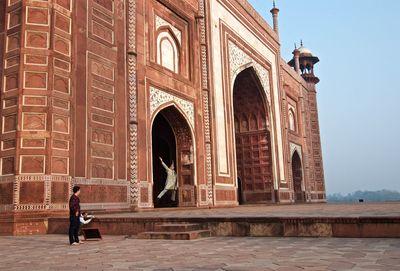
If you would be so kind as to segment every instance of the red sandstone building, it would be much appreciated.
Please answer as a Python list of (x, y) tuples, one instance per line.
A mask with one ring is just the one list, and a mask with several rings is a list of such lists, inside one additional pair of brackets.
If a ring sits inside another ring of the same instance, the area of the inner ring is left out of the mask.
[[(78, 184), (82, 189), (81, 200), (84, 210), (131, 211), (159, 207), (206, 207), (235, 206), (242, 203), (289, 203), (326, 201), (315, 86), (319, 80), (314, 74), (313, 66), (320, 60), (303, 46), (294, 51), (294, 58), (288, 64), (281, 58), (278, 28), (278, 8), (272, 8), (274, 24), (272, 29), (245, 0), (1, 0), (0, 5), (1, 166), (0, 189), (0, 234), (19, 234), (46, 231), (46, 218), (53, 215), (66, 214), (71, 187)], [(176, 162), (179, 186), (177, 202), (163, 201), (155, 205), (155, 197), (163, 187), (166, 177), (157, 157), (163, 157), (166, 163)]]

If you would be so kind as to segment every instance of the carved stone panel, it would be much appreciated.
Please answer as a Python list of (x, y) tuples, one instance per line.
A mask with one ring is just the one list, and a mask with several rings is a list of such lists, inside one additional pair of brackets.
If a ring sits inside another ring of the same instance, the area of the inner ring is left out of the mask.
[(16, 114), (11, 114), (13, 115), (9, 115), (3, 116), (3, 121), (2, 123), (3, 125), (2, 129), (3, 133), (6, 133), (16, 131), (17, 123), (17, 118)]
[(25, 34), (25, 47), (27, 48), (46, 49), (49, 47), (49, 37), (48, 33), (44, 32), (32, 31), (26, 31)]
[(53, 117), (53, 131), (66, 134), (69, 134), (69, 117), (58, 115), (59, 114), (54, 114)]
[(13, 157), (5, 157), (0, 161), (2, 162), (1, 167), (2, 168), (1, 173), (3, 175), (15, 174), (15, 158)]
[(63, 203), (68, 202), (69, 198), (69, 183), (67, 182), (52, 182), (51, 185), (51, 203)]
[(13, 183), (11, 182), (7, 182), (9, 183), (0, 183), (0, 205), (12, 204), (13, 202)]
[(5, 75), (4, 78), (4, 90), (2, 91), (6, 92), (18, 89), (18, 81), (19, 77), (18, 74), (14, 73), (13, 74)]
[(31, 204), (35, 203), (37, 204), (44, 203), (44, 193), (45, 187), (44, 182), (22, 182), (20, 183), (20, 187), (19, 200), (20, 204)]
[(43, 174), (45, 169), (45, 156), (36, 156), (24, 155), (20, 157), (20, 172), (23, 174)]
[(22, 126), (23, 130), (30, 131), (45, 131), (46, 129), (46, 113), (23, 113), (23, 124)]
[(45, 26), (49, 25), (49, 13), (47, 8), (29, 7), (27, 7), (26, 10), (27, 17), (26, 20), (27, 24), (38, 25), (45, 25)]
[(15, 27), (20, 25), (21, 23), (21, 10), (20, 8), (13, 11), (8, 14), (8, 29), (11, 29)]
[(7, 36), (6, 43), (6, 53), (11, 52), (20, 48), (20, 32), (17, 32), (17, 33), (10, 35)]
[(47, 88), (47, 73), (43, 72), (24, 72), (24, 86), (25, 88), (38, 89), (46, 90)]
[(69, 172), (69, 159), (65, 157), (52, 157), (52, 163), (51, 167), (52, 169), (52, 173), (56, 174), (67, 175)]

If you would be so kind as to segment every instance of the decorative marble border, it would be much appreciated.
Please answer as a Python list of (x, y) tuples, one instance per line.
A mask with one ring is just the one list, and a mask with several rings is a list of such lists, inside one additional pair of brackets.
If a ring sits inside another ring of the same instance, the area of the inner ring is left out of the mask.
[(169, 102), (174, 102), (182, 111), (185, 115), (194, 130), (195, 127), (194, 122), (194, 106), (193, 102), (188, 101), (178, 97), (171, 94), (158, 89), (152, 86), (150, 86), (150, 114), (151, 118), (152, 118), (155, 111), (161, 106)]
[[(148, 201), (146, 202), (141, 202), (140, 200), (138, 207), (143, 208), (150, 208), (154, 207), (153, 202), (153, 185), (146, 181), (140, 181), (139, 183), (139, 187), (147, 189), (147, 197)], [(140, 189), (139, 192), (139, 196), (141, 192), (141, 190)]]
[(87, 185), (100, 185), (119, 186), (127, 186), (128, 182), (127, 180), (117, 180), (99, 179), (94, 179), (78, 178), (74, 178), (71, 183), (73, 184), (71, 185), (80, 185), (78, 184)]
[(234, 80), (239, 73), (245, 69), (249, 67), (253, 67), (257, 74), (263, 88), (266, 94), (267, 99), (270, 106), (271, 106), (270, 86), (269, 75), (268, 71), (261, 65), (252, 58), (242, 50), (235, 44), (232, 41), (228, 40), (229, 59), (230, 71), (230, 77), (232, 86), (230, 87), (233, 89)]
[(290, 147), (290, 159), (292, 159), (292, 157), (295, 151), (297, 151), (299, 155), (300, 159), (302, 162), (303, 164), (302, 153), (302, 147), (299, 145), (291, 142), (289, 143)]
[(207, 191), (207, 204), (212, 205), (213, 203), (213, 192), (212, 159), (212, 154), (210, 120), (210, 107), (209, 96), (208, 75), (209, 71), (207, 63), (207, 54), (208, 56), (207, 47), (206, 24), (206, 0), (199, 0), (199, 11), (198, 24), (200, 28), (200, 41), (201, 63), (201, 79), (203, 92), (203, 109), (204, 125), (205, 147), (205, 161), (206, 169)]
[(137, 176), (138, 176), (137, 161), (138, 157), (137, 152), (137, 82), (136, 65), (137, 61), (136, 54), (136, 0), (129, 0), (127, 4), (128, 14), (127, 13), (128, 37), (128, 79), (129, 101), (130, 129), (129, 133), (130, 137), (129, 153), (130, 167), (130, 189), (128, 189), (130, 196), (130, 202), (131, 206), (136, 207), (138, 206), (139, 198), (139, 192)]
[[(51, 203), (51, 184), (54, 182), (63, 182), (69, 184), (69, 194), (71, 191), (72, 177), (68, 176), (41, 175), (19, 175), (14, 177), (15, 179), (13, 190), (14, 190), (13, 206), (13, 210), (20, 211), (31, 211), (40, 210), (59, 209), (63, 210), (68, 209), (68, 203), (60, 204), (55, 204)], [(20, 189), (20, 184), (23, 182), (44, 182), (44, 204), (20, 204), (20, 199), (19, 195)]]

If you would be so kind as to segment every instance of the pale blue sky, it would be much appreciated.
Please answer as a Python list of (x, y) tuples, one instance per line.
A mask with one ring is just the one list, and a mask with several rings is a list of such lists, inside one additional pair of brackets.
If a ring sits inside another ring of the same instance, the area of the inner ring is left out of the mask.
[[(400, 189), (400, 106), (398, 106), (400, 99), (400, 0), (276, 0), (277, 6), (280, 10), (279, 21), (282, 50), (282, 55), (287, 61), (291, 58), (295, 43), (303, 39), (304, 45), (313, 51), (320, 59), (314, 71), (322, 81), (317, 85), (320, 123), (327, 193), (350, 192), (357, 190)], [(264, 16), (271, 25), (271, 16), (269, 12), (273, 0), (249, 0), (260, 14)]]

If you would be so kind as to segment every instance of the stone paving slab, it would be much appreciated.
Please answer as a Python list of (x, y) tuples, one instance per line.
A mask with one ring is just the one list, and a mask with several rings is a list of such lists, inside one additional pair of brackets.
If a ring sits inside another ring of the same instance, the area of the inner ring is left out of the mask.
[(14, 271), (21, 270), (94, 270), (179, 271), (195, 270), (208, 271), (258, 271), (277, 270), (281, 271), (312, 270), (400, 270), (400, 239), (349, 239), (327, 238), (211, 238), (192, 241), (146, 240), (128, 238), (121, 236), (105, 236), (102, 241), (88, 241), (78, 246), (69, 246), (65, 235), (0, 237), (0, 270)]
[(178, 209), (174, 208), (166, 209), (154, 209), (153, 211), (141, 212), (129, 212), (109, 214), (98, 214), (97, 217), (102, 218), (149, 218), (156, 217), (160, 218), (179, 217), (187, 218), (196, 217), (208, 218), (219, 217), (228, 217), (232, 218), (237, 217), (322, 217), (339, 217), (343, 218), (356, 217), (400, 217), (400, 202), (394, 202), (392, 203), (365, 203), (343, 204), (307, 204), (285, 205), (260, 205), (242, 206), (231, 208), (193, 209)]

